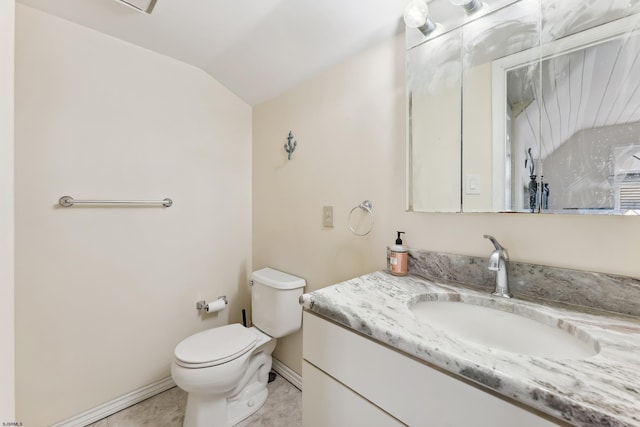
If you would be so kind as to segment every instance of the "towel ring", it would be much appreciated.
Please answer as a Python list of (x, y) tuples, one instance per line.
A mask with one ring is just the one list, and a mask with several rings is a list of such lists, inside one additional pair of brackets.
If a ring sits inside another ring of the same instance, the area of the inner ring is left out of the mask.
[[(349, 228), (354, 235), (359, 236), (365, 236), (371, 232), (374, 226), (374, 215), (372, 209), (372, 201), (366, 200), (360, 204), (352, 209), (349, 214), (348, 220), (348, 224)], [(352, 218), (353, 214), (356, 209), (361, 209), (368, 213), (371, 219), (371, 224), (367, 231), (363, 233), (358, 233), (354, 228), (352, 224)]]

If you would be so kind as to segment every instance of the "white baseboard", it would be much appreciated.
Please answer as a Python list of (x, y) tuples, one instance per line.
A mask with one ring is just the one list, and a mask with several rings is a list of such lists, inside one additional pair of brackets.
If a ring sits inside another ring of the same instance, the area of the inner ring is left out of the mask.
[(176, 386), (172, 378), (168, 377), (155, 383), (132, 392), (96, 407), (78, 415), (54, 424), (50, 427), (83, 427), (104, 418), (114, 414), (133, 405)]
[(294, 386), (300, 390), (302, 390), (302, 379), (301, 375), (300, 375), (278, 360), (274, 358), (272, 360), (272, 369), (275, 371)]
[[(172, 378), (168, 377), (155, 383), (132, 392), (77, 415), (54, 424), (50, 427), (83, 427), (107, 417), (176, 386)], [(272, 358), (272, 369), (297, 388), (302, 391), (302, 377), (277, 359)]]

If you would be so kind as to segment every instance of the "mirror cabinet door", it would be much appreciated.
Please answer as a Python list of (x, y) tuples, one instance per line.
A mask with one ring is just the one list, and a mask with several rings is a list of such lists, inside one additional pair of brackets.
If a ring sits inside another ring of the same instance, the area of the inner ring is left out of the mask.
[(461, 30), (455, 30), (407, 50), (407, 55), (408, 147), (409, 152), (408, 171), (409, 178), (408, 205), (409, 210), (425, 212), (461, 212), (460, 190), (461, 186), (461, 130), (460, 121), (461, 113)]
[[(463, 102), (462, 131), (463, 194), (463, 212), (529, 211), (528, 193), (530, 182), (528, 175), (523, 178), (517, 171), (521, 171), (525, 161), (529, 164), (528, 156), (539, 154), (538, 132), (539, 114), (536, 104), (532, 104), (539, 76), (539, 53), (536, 49), (540, 42), (539, 24), (540, 18), (539, 0), (522, 0), (507, 7), (469, 23), (463, 27)], [(525, 51), (521, 58), (524, 65), (506, 75), (512, 87), (500, 87), (502, 93), (496, 96), (492, 84), (493, 62), (501, 58), (511, 56)], [(512, 125), (516, 120), (529, 123), (529, 133), (523, 136), (514, 137)], [(494, 125), (500, 128), (499, 137), (494, 137)], [(500, 102), (500, 108), (495, 112), (493, 102)], [(522, 114), (527, 106), (527, 115)]]
[(640, 38), (637, 31), (638, 19), (630, 15), (640, 12), (640, 2), (598, 2), (588, 7), (580, 7), (581, 3), (569, 0), (564, 2), (543, 2), (541, 24), (544, 48), (541, 63), (541, 91), (540, 95), (543, 117), (541, 124), (540, 183), (549, 195), (546, 211), (557, 213), (625, 213), (630, 209), (640, 209), (640, 200), (637, 193), (640, 188), (640, 160), (632, 157), (640, 151)]
[[(640, 0), (616, 0), (586, 3), (576, 0), (521, 0), (495, 5), (493, 0), (486, 0), (483, 12), (456, 22), (447, 30), (420, 43), (413, 43), (407, 50), (408, 141), (408, 210), (432, 212), (518, 212), (640, 214)], [(434, 0), (433, 5), (448, 0)]]

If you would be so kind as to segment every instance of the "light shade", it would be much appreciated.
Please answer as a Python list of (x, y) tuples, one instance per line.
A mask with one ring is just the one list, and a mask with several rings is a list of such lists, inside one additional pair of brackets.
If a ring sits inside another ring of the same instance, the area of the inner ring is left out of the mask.
[(151, 13), (156, 3), (156, 0), (115, 0), (136, 10), (147, 14)]

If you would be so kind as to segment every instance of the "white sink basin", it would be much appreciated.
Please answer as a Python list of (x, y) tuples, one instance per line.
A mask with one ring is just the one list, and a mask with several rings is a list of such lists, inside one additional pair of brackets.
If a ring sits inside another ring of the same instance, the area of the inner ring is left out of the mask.
[(420, 301), (410, 304), (409, 308), (418, 320), (444, 333), (451, 338), (472, 342), (491, 348), (525, 355), (561, 359), (582, 359), (595, 355), (599, 352), (599, 343), (578, 329), (559, 318), (555, 318), (547, 313), (543, 314), (528, 306), (521, 306), (511, 300), (497, 301), (491, 298), (476, 298), (476, 300), (460, 302), (442, 301)]

